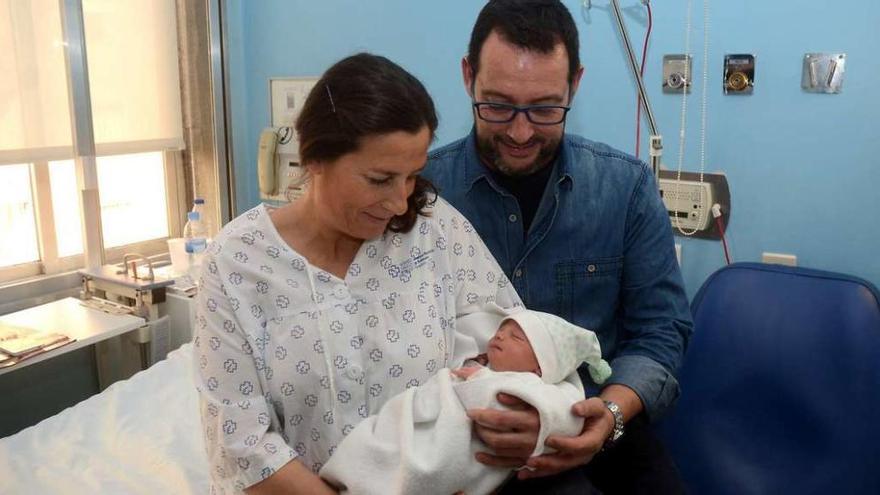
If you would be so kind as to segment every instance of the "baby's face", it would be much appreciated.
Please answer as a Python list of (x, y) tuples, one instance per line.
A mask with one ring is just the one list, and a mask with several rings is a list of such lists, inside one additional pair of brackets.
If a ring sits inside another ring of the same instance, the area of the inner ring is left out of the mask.
[(489, 342), (487, 353), (490, 369), (497, 371), (520, 371), (533, 372), (540, 375), (540, 369), (532, 347), (526, 335), (515, 320), (506, 320), (499, 328)]

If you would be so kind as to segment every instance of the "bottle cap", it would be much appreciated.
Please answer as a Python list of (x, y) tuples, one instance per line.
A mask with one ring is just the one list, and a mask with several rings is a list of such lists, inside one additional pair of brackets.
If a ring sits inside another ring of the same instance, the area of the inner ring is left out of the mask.
[(198, 221), (200, 218), (199, 212), (193, 211), (191, 211), (187, 213), (187, 219), (191, 221)]

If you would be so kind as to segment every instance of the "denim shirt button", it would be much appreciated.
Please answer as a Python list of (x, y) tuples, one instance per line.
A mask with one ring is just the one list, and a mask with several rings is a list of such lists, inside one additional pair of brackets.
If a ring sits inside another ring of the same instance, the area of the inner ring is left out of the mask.
[(514, 272), (514, 276), (517, 278), (520, 278), (522, 275), (522, 269), (518, 269)]
[(517, 220), (517, 215), (513, 214), (510, 214), (508, 218), (511, 223), (515, 223)]
[(594, 273), (596, 270), (597, 269), (595, 265), (593, 264), (591, 264), (587, 266), (587, 272), (590, 273)]

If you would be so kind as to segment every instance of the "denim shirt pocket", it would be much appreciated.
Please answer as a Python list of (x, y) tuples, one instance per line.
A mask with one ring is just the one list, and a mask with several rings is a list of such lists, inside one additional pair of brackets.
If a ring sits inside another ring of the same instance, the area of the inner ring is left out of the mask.
[[(582, 318), (577, 318), (585, 311), (595, 313), (590, 316), (590, 320), (602, 319), (598, 312), (613, 312), (616, 308), (623, 265), (623, 257), (610, 257), (608, 258), (576, 259), (563, 261), (555, 264), (555, 278), (557, 314), (562, 317), (577, 324), (583, 324)], [(576, 312), (576, 306), (581, 309)]]

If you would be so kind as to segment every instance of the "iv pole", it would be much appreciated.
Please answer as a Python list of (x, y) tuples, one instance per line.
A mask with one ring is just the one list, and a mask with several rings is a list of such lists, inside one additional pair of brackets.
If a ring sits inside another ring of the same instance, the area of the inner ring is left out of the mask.
[[(655, 178), (659, 185), (659, 173), (661, 162), (663, 146), (662, 145), (662, 137), (658, 132), (656, 122), (634, 52), (631, 45), (629, 35), (623, 20), (619, 4), (619, 0), (611, 0), (612, 11), (616, 20), (619, 32), (623, 40), (628, 56), (632, 73), (637, 83), (640, 96), (650, 130), (650, 141), (649, 152), (651, 165)], [(650, 0), (641, 0), (646, 5)]]

